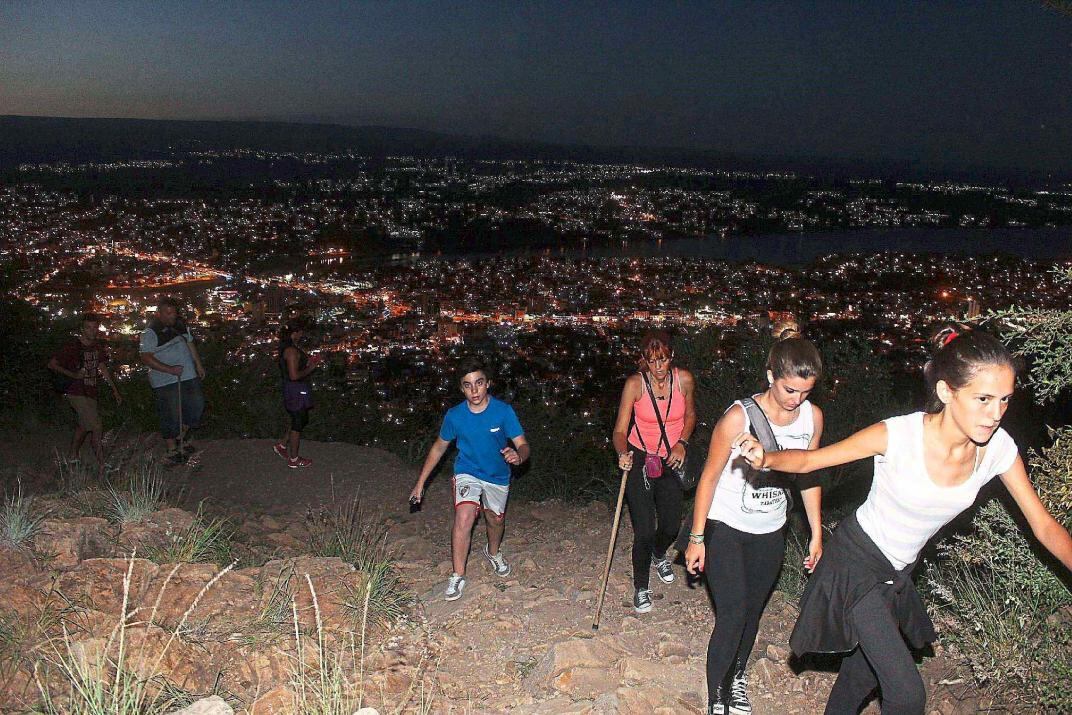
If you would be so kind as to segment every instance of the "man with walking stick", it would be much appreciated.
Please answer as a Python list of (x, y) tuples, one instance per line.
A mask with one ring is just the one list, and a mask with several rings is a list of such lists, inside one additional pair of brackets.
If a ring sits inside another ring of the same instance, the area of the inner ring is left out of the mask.
[(169, 297), (162, 297), (157, 304), (156, 315), (149, 321), (140, 341), (140, 359), (149, 369), (149, 379), (153, 392), (162, 436), (167, 446), (165, 461), (171, 465), (184, 464), (194, 449), (187, 437), (188, 431), (199, 426), (204, 407), (204, 400), (201, 383), (205, 371), (191, 333), (185, 321), (179, 314), (177, 301)]

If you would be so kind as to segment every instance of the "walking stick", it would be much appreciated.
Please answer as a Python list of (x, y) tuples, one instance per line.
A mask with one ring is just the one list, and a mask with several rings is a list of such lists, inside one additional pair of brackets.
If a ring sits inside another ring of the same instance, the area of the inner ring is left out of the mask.
[(180, 374), (176, 383), (178, 395), (177, 403), (178, 407), (178, 415), (179, 433), (178, 437), (179, 449), (179, 455), (184, 457), (184, 430), (181, 387), (181, 374)]
[(598, 630), (601, 616), (601, 611), (606, 591), (620, 519), (628, 474), (629, 470), (623, 469), (611, 534), (607, 552), (606, 563), (599, 594), (594, 622), (592, 626), (592, 630)]

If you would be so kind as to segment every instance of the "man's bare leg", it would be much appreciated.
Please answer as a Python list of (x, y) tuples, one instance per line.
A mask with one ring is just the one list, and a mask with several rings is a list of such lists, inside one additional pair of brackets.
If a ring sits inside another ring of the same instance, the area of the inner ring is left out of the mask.
[(469, 503), (464, 503), (456, 506), (454, 514), (451, 543), (452, 549), (452, 560), (454, 573), (464, 576), (466, 567), (466, 563), (471, 543), (471, 536), (472, 530), (480, 511), (479, 505)]

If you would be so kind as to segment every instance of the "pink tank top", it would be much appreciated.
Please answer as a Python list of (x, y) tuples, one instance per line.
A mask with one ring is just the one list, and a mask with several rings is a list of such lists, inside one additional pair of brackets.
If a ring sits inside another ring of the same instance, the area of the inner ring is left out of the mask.
[[(669, 457), (668, 449), (662, 440), (658, 421), (647, 388), (642, 386), (642, 395), (634, 404), (634, 426), (629, 430), (628, 440), (629, 444), (641, 450), (664, 457)], [(671, 447), (676, 444), (682, 434), (686, 409), (685, 399), (681, 392), (677, 368), (673, 368), (670, 379), (670, 389), (666, 400), (656, 400), (664, 424), (667, 437)]]

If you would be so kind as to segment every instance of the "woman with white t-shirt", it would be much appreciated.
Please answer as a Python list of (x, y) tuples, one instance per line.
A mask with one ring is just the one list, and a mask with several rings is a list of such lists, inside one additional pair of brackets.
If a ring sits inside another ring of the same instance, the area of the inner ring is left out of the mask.
[[(775, 326), (776, 341), (766, 360), (768, 389), (761, 394), (735, 402), (715, 425), (706, 461), (696, 492), (693, 517), (685, 561), (690, 574), (702, 569), (715, 602), (717, 616), (707, 653), (708, 715), (747, 715), (752, 712), (747, 690), (746, 665), (757, 635), (760, 617), (782, 566), (785, 550), (784, 528), (790, 506), (791, 482), (783, 475), (757, 472), (732, 452), (734, 438), (752, 427), (750, 415), (767, 422), (779, 446), (788, 449), (813, 449), (818, 445), (823, 427), (823, 413), (806, 399), (823, 371), (819, 353), (811, 342), (801, 337), (795, 323)], [(816, 483), (800, 490), (812, 533), (805, 568), (812, 569), (822, 555), (821, 491)]]
[(790, 641), (793, 652), (851, 653), (844, 658), (826, 708), (827, 714), (856, 713), (877, 686), (881, 693), (883, 713), (924, 713), (926, 697), (924, 685), (904, 639), (917, 648), (934, 639), (935, 632), (910, 578), (922, 548), (939, 529), (973, 504), (981, 487), (999, 475), (1041, 544), (1072, 571), (1072, 537), (1048, 512), (1031, 485), (1014, 441), (999, 425), (1013, 392), (1018, 364), (1003, 343), (986, 333), (951, 324), (938, 332), (933, 340), (936, 352), (924, 371), (928, 393), (927, 411), (894, 417), (861, 430), (845, 440), (816, 451), (767, 452), (750, 434), (740, 434), (734, 443), (752, 466), (800, 474), (874, 456), (874, 477), (870, 493), (856, 513), (842, 521), (829, 544), (826, 555), (810, 579), (801, 601), (801, 612)]

